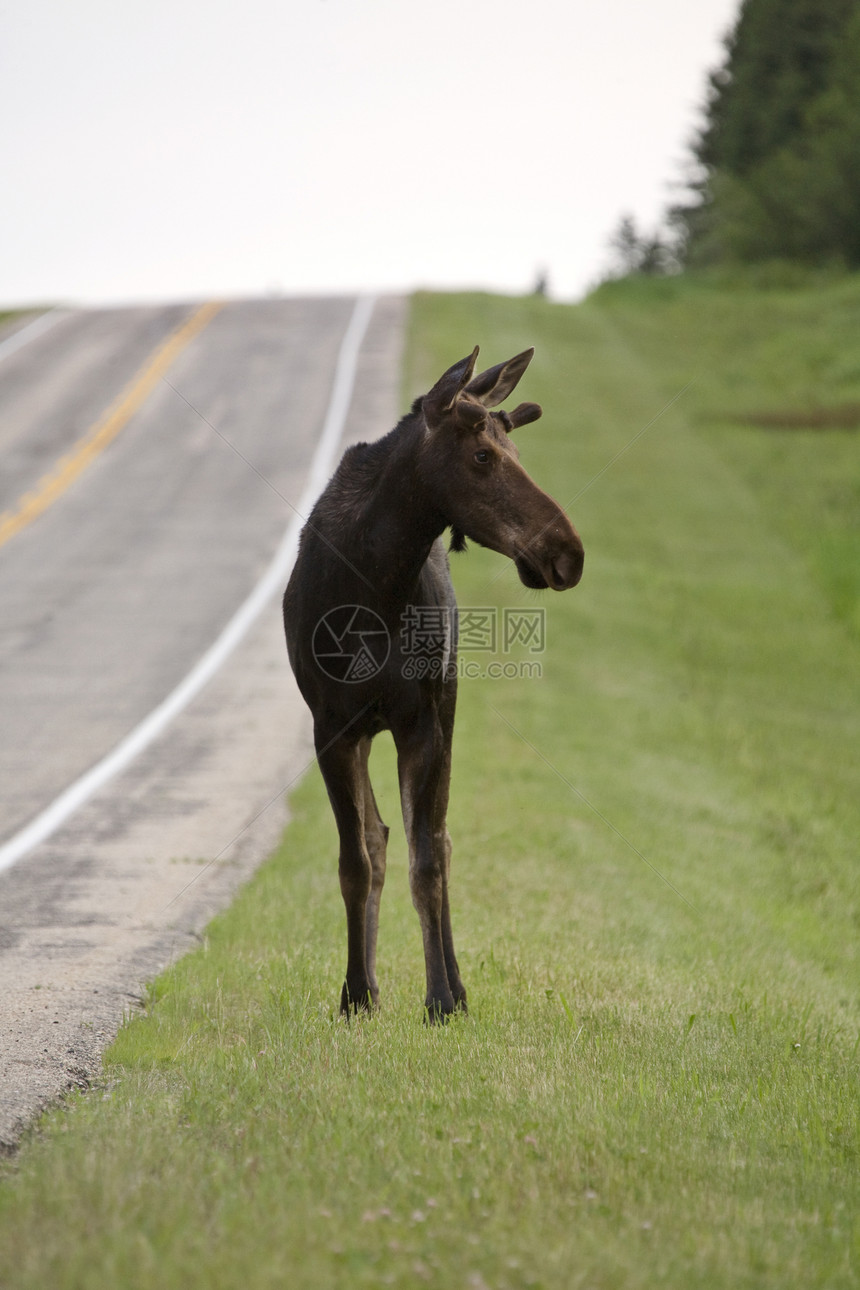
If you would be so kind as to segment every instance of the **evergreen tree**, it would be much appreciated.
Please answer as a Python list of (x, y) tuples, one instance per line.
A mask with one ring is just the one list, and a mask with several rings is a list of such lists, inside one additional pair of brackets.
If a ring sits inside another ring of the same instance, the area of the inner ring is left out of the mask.
[(855, 266), (860, 262), (860, 0), (744, 0), (735, 28), (728, 39), (726, 64), (711, 76), (705, 126), (692, 148), (703, 178), (693, 187), (699, 200), (673, 212), (689, 264), (734, 258), (751, 261), (777, 257), (816, 262), (838, 259)]
[(779, 148), (790, 143), (802, 128), (804, 109), (826, 86), (843, 31), (857, 0), (744, 0), (736, 25), (727, 42), (728, 59), (724, 67), (710, 78), (711, 91), (705, 128), (693, 149), (697, 158), (704, 166), (742, 177)]
[(610, 274), (610, 278), (637, 275), (656, 276), (678, 271), (678, 263), (671, 247), (659, 233), (641, 234), (637, 228), (634, 218), (629, 214), (621, 218), (618, 227), (609, 242), (616, 263)]

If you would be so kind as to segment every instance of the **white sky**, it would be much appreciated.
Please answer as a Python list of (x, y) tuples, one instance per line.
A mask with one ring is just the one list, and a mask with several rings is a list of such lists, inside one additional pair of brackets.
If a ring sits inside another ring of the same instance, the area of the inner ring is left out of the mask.
[(721, 41), (737, 15), (737, 0), (276, 0), (0, 0), (0, 306), (53, 301), (88, 303), (236, 295), (473, 286), (515, 292), (530, 290), (542, 266), (556, 298), (573, 298), (595, 282), (608, 263), (607, 241), (624, 212), (650, 227), (673, 196), (705, 95), (706, 73), (722, 60)]

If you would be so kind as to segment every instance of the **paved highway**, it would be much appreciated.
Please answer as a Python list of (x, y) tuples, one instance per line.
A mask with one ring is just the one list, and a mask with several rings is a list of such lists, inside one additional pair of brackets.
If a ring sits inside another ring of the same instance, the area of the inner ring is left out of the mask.
[(92, 1079), (101, 1051), (146, 979), (183, 948), (276, 839), (284, 820), (284, 790), (310, 760), (309, 725), (289, 676), (275, 592), (258, 621), (216, 676), (159, 737), (40, 843), (15, 856), (14, 839), (134, 732), (184, 680), (265, 576), (301, 500), (324, 426), (331, 430), (332, 399), (349, 334), (356, 340), (345, 441), (377, 437), (395, 423), (403, 301), (379, 300), (357, 336), (354, 300), (274, 300), (67, 312), (0, 340), (0, 1070), (0, 1146), (13, 1144), (34, 1112), (72, 1083)]

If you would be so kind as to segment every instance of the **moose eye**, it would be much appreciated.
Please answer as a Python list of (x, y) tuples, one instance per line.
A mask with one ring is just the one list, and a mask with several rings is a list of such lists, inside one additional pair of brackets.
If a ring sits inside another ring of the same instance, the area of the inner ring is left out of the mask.
[(475, 452), (474, 457), (475, 461), (480, 464), (485, 464), (489, 462), (491, 454), (488, 450), (481, 449)]

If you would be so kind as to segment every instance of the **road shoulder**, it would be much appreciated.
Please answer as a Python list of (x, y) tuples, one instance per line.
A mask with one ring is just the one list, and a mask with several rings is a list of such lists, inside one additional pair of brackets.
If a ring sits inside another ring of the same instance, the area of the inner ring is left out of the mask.
[[(56, 833), (4, 877), (5, 909), (0, 982), (0, 1151), (11, 1152), (36, 1116), (74, 1086), (87, 1086), (99, 1077), (102, 1054), (127, 1014), (136, 1011), (147, 982), (198, 942), (210, 918), (226, 904), (277, 844), (287, 819), (286, 793), (312, 763), (311, 723), (286, 663), (278, 601), (274, 599), (218, 674), (163, 735)], [(400, 360), (407, 301), (392, 297), (378, 300), (359, 361), (344, 443), (377, 438), (393, 426), (400, 412)]]

